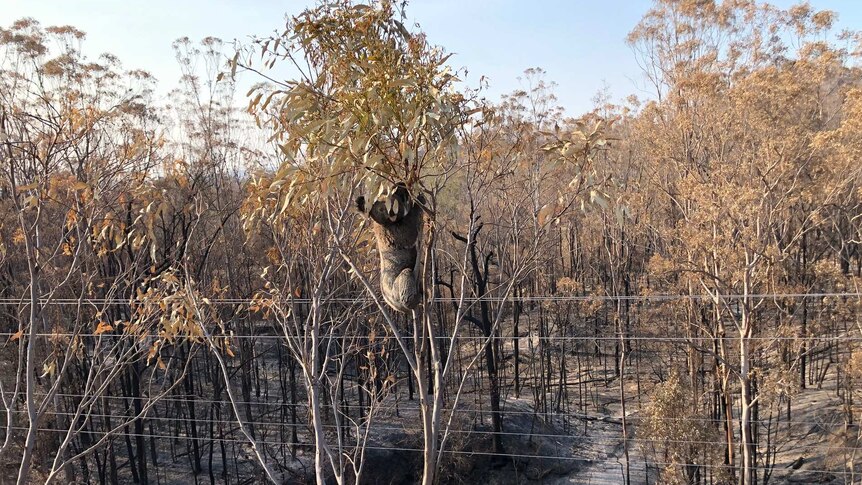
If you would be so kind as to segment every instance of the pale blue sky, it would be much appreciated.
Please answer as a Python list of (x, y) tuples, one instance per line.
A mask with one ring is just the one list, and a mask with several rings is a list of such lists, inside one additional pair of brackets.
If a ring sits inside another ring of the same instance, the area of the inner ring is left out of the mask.
[[(419, 22), (431, 41), (454, 53), (452, 65), (468, 67), (470, 84), (475, 84), (481, 74), (487, 76), (492, 84), (488, 95), (493, 99), (519, 87), (518, 77), (528, 67), (541, 67), (547, 71), (547, 79), (558, 83), (557, 95), (569, 114), (579, 114), (591, 108), (591, 99), (606, 81), (614, 97), (622, 98), (629, 94), (641, 94), (642, 78), (634, 56), (623, 39), (652, 3), (647, 0), (412, 0), (407, 8), (410, 16)], [(297, 14), (314, 0), (125, 0), (0, 0), (0, 24), (7, 26), (13, 21), (24, 16), (34, 17), (44, 25), (71, 24), (87, 33), (86, 52), (91, 58), (106, 51), (117, 55), (127, 68), (140, 68), (152, 72), (165, 90), (175, 86), (179, 73), (171, 48), (171, 41), (184, 35), (196, 40), (208, 36), (244, 40), (254, 34), (263, 35), (283, 26), (284, 13)], [(862, 29), (862, 0), (811, 0), (812, 7), (836, 10), (839, 14), (838, 28)], [(798, 2), (791, 0), (777, 0), (772, 3), (785, 7)]]

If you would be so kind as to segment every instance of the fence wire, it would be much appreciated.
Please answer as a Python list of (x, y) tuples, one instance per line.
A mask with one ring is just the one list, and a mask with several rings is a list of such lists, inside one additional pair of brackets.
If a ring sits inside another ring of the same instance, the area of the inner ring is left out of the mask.
[[(120, 427), (109, 436), (192, 442), (250, 444), (238, 434), (240, 426), (252, 426), (260, 436), (258, 444), (267, 447), (312, 448), (309, 423), (303, 419), (310, 410), (309, 403), (262, 399), (225, 400), (177, 391), (161, 397), (108, 395), (70, 392), (34, 393), (34, 398), (63, 400), (63, 409), (46, 409), (41, 417), (54, 425), (35, 424), (38, 431), (43, 433), (103, 437), (109, 433), (95, 428), (101, 420)], [(454, 407), (444, 406), (440, 411), (457, 418), (446, 432), (452, 436), (505, 437), (514, 440), (525, 437), (575, 443), (571, 454), (525, 453), (507, 450), (501, 453), (474, 450), (444, 449), (446, 455), (503, 457), (513, 460), (543, 460), (596, 463), (597, 459), (578, 456), (580, 447), (614, 448), (623, 443), (641, 449), (675, 445), (718, 448), (727, 445), (727, 439), (678, 439), (641, 436), (639, 429), (647, 423), (665, 423), (670, 427), (741, 425), (742, 420), (735, 408), (729, 416), (716, 417), (644, 415), (639, 396), (630, 396), (631, 401), (638, 400), (637, 411), (625, 416), (586, 410), (606, 397), (595, 391), (586, 391), (588, 397), (563, 407), (579, 407), (583, 412), (541, 409), (529, 388), (520, 399), (532, 402), (533, 410), (507, 408), (492, 412), (483, 397), (472, 394), (474, 401)], [(850, 344), (862, 341), (862, 335), (845, 327), (842, 331), (824, 335), (707, 335), (643, 334), (643, 330), (627, 333), (603, 327), (609, 335), (556, 335), (527, 333), (522, 335), (436, 335), (437, 339), (478, 343), (500, 341), (599, 343), (642, 342), (654, 344), (687, 344), (694, 346), (704, 341), (794, 342), (826, 346), (844, 342)], [(834, 413), (815, 420), (810, 415), (793, 419), (779, 411), (776, 417), (757, 417), (747, 421), (755, 425), (797, 436), (796, 442), (772, 443), (774, 453), (834, 456), (854, 456), (862, 451), (862, 432), (855, 423)], [(539, 303), (637, 302), (716, 301), (716, 295), (663, 295), (624, 296), (610, 295), (435, 298), (433, 303)], [(407, 433), (419, 437), (424, 430), (407, 416), (402, 424), (370, 423), (362, 413), (371, 410), (372, 404), (326, 404), (321, 409), (329, 415), (341, 413), (350, 424), (322, 424), (327, 432), (362, 431), (368, 427), (381, 433)], [(832, 308), (862, 300), (861, 292), (824, 292), (741, 295), (718, 295), (719, 300), (816, 299), (823, 307)], [(231, 332), (217, 338), (264, 343), (278, 345), (287, 338), (301, 340), (310, 337), (286, 333), (277, 323), (262, 321), (254, 329), (267, 333)], [(34, 332), (37, 338), (136, 340), (161, 338), (154, 332), (127, 334), (113, 329), (104, 332), (76, 331)], [(134, 305), (139, 303), (129, 299), (49, 298), (37, 300), (41, 306), (84, 306)], [(488, 429), (489, 417), (494, 413), (506, 420), (530, 419), (551, 426), (530, 432)], [(373, 404), (391, 421), (390, 413), (420, 414), (423, 408), (403, 396), (403, 386), (397, 397)], [(827, 466), (819, 460), (815, 466), (804, 466), (803, 471), (855, 478), (861, 471), (856, 466)], [(678, 463), (648, 458), (642, 453), (629, 464), (632, 470), (647, 474)], [(218, 429), (222, 436), (189, 436), (189, 416), (185, 414), (189, 406), (202, 406), (202, 414), (194, 419), (194, 425)], [(422, 453), (422, 448), (375, 443), (364, 445), (364, 449), (385, 452)], [(740, 469), (739, 464), (705, 462), (688, 464), (707, 470)], [(236, 298), (206, 300), (212, 305), (253, 305), (255, 300)], [(374, 298), (325, 298), (326, 303), (350, 303), (375, 304)], [(19, 332), (0, 332), (7, 346), (32, 335)], [(823, 432), (822, 442), (800, 442), (797, 437), (816, 429)], [(20, 307), (30, 305), (26, 298), (0, 298), (0, 306)], [(756, 471), (783, 472), (784, 464), (756, 465)], [(286, 441), (272, 436), (292, 431), (306, 439)], [(617, 376), (605, 381), (605, 388), (618, 388), (625, 384)], [(646, 370), (629, 368), (625, 377), (648, 377)], [(149, 432), (130, 429), (131, 423), (149, 422)], [(241, 406), (249, 416), (234, 417), (231, 406)], [(311, 304), (310, 298), (288, 298), (285, 303)], [(375, 335), (373, 340), (385, 342), (397, 337), (393, 335)], [(28, 431), (30, 427), (13, 425), (3, 428), (18, 432)], [(287, 422), (288, 411), (301, 416), (297, 422)], [(332, 336), (323, 339), (360, 339), (364, 336)], [(505, 385), (504, 405), (511, 394), (511, 384)], [(253, 350), (252, 358), (264, 358), (265, 351)], [(249, 362), (243, 359), (233, 367), (234, 373)], [(561, 382), (559, 388), (584, 385), (588, 384)], [(143, 415), (138, 414), (142, 403), (151, 405)], [(621, 435), (623, 418), (630, 434)], [(836, 363), (830, 357), (823, 375)], [(482, 390), (482, 369), (475, 369)], [(601, 434), (590, 436), (597, 428), (603, 427)], [(63, 421), (71, 423), (65, 428), (56, 426)], [(6, 402), (9, 391), (0, 390)], [(556, 383), (544, 383), (550, 391)], [(182, 337), (173, 340), (175, 345), (184, 341)], [(841, 394), (837, 387), (828, 392)], [(265, 419), (278, 414), (281, 419)], [(360, 393), (358, 384), (352, 389)]]

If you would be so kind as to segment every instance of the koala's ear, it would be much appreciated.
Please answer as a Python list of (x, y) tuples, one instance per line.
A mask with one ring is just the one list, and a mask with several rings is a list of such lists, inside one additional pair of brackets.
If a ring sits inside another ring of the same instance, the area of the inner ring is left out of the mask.
[(358, 196), (355, 200), (354, 209), (363, 215), (367, 213), (365, 205), (366, 204), (364, 196)]

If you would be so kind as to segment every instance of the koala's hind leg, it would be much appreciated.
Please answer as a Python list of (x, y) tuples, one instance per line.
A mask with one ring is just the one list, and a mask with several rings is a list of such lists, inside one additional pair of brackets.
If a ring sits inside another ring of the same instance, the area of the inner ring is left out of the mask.
[(405, 268), (390, 282), (384, 282), (382, 286), (382, 291), (384, 299), (390, 306), (401, 312), (408, 314), (420, 304), (421, 297), (413, 268)]

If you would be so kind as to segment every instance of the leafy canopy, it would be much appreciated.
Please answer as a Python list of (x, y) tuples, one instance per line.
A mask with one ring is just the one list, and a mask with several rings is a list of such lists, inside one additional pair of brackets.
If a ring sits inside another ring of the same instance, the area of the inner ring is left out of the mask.
[[(272, 82), (254, 87), (250, 92), (249, 110), (255, 114), (259, 125), (269, 127), (284, 156), (283, 163), (272, 176), (259, 176), (253, 184), (259, 195), (255, 217), (269, 218), (281, 216), (336, 184), (363, 180), (380, 194), (398, 182), (412, 187), (431, 175), (432, 169), (453, 160), (457, 146), (456, 130), (468, 114), (465, 97), (453, 89), (457, 79), (444, 64), (448, 58), (441, 49), (429, 45), (423, 33), (410, 32), (403, 24), (403, 12), (388, 1), (374, 1), (368, 4), (340, 0), (323, 4), (293, 17), (283, 34), (256, 41), (248, 56), (258, 54), (264, 65), (259, 71), (235, 56), (232, 69), (238, 65), (266, 76)], [(296, 75), (288, 81), (276, 81), (262, 70), (271, 71), (278, 63), (287, 64)]]

